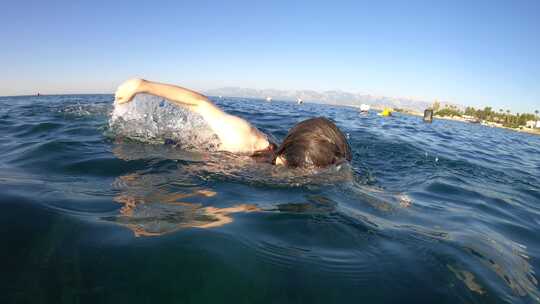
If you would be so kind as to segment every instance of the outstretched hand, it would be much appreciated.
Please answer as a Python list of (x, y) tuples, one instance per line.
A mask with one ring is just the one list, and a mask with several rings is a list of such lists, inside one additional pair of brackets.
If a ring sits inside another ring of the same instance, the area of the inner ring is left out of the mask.
[(121, 84), (117, 89), (115, 93), (115, 103), (118, 104), (128, 103), (133, 99), (136, 94), (141, 92), (140, 89), (145, 80), (141, 79), (130, 79)]

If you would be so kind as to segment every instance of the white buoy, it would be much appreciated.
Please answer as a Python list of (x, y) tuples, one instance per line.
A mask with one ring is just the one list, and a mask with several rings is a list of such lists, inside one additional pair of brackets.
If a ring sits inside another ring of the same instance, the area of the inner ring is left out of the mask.
[(370, 106), (366, 104), (361, 104), (360, 107), (360, 112), (363, 113), (368, 113), (370, 109)]

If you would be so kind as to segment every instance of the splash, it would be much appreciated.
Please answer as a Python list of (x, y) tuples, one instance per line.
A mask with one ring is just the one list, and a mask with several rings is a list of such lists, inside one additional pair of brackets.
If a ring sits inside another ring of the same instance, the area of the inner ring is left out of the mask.
[(119, 105), (115, 105), (109, 121), (109, 125), (112, 132), (115, 136), (125, 137), (148, 143), (173, 143), (182, 149), (193, 151), (214, 151), (218, 150), (220, 142), (216, 134), (210, 129), (208, 125), (201, 116), (179, 106), (174, 105), (170, 103), (165, 99), (153, 95), (143, 94), (139, 94), (130, 103)]

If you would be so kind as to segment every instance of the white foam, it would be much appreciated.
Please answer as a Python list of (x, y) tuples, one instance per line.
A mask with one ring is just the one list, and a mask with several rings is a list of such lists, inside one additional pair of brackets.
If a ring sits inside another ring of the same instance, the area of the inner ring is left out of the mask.
[(202, 117), (182, 107), (170, 103), (165, 99), (153, 95), (145, 94), (138, 94), (130, 103), (119, 105), (115, 105), (109, 121), (109, 125), (113, 134), (138, 140), (147, 142), (162, 143), (168, 140), (173, 140), (181, 149), (202, 151), (206, 150), (217, 150), (220, 143), (216, 134), (210, 129), (208, 125)]

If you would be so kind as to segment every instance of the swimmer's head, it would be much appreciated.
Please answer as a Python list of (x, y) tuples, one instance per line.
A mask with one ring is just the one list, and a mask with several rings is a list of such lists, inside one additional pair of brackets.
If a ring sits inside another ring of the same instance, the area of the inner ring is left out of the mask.
[(294, 168), (325, 167), (345, 161), (350, 161), (352, 157), (349, 145), (346, 138), (333, 122), (322, 117), (305, 120), (301, 122), (292, 128), (288, 133), (282, 144), (276, 152), (275, 164)]

